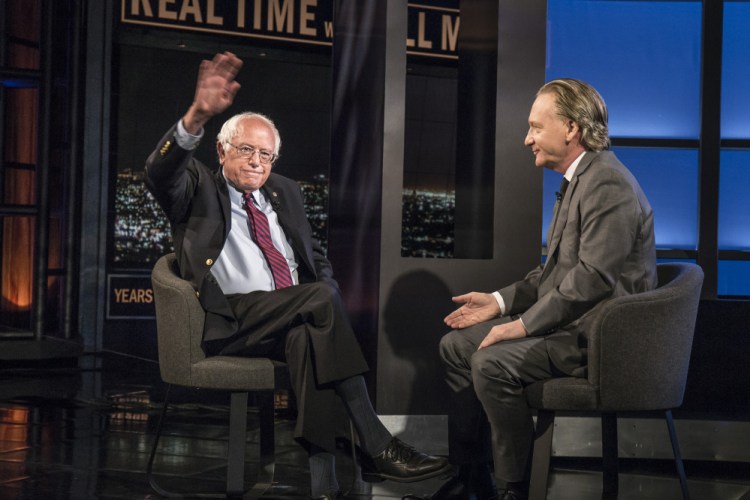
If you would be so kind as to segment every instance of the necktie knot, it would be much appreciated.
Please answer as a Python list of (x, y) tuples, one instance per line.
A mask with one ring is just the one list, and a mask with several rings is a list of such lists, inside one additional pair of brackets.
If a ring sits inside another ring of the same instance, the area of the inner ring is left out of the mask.
[(561, 201), (564, 197), (569, 184), (569, 182), (565, 177), (561, 182), (560, 187), (558, 192), (556, 192), (556, 197), (557, 201)]

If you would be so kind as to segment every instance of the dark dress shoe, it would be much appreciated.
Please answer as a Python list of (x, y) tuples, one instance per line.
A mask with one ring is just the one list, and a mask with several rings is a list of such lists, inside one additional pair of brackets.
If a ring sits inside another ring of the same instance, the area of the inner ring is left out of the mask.
[(410, 482), (419, 481), (437, 476), (451, 469), (447, 458), (428, 455), (418, 450), (394, 437), (383, 452), (376, 456), (363, 460), (363, 479), (370, 482), (386, 480), (401, 482)]

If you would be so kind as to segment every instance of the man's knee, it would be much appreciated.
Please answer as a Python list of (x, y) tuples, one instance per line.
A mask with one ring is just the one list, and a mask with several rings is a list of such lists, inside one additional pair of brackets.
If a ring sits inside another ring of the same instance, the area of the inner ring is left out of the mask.
[(460, 331), (453, 330), (442, 337), (439, 343), (439, 353), (441, 360), (445, 363), (451, 363), (463, 358), (465, 349), (465, 338), (462, 336)]
[(324, 282), (312, 282), (303, 286), (307, 287), (309, 300), (314, 303), (329, 304), (335, 306), (337, 306), (342, 303), (339, 291), (329, 284)]
[(512, 382), (511, 372), (506, 365), (509, 360), (503, 359), (502, 352), (495, 349), (480, 349), (472, 354), (470, 362), (471, 372), (475, 388), (478, 392), (482, 389), (488, 386), (499, 383)]

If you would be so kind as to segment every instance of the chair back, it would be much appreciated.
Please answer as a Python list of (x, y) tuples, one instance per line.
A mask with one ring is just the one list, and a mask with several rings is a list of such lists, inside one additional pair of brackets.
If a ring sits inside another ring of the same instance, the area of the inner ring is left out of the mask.
[(206, 358), (201, 346), (205, 316), (205, 313), (191, 284), (179, 276), (175, 254), (171, 253), (160, 257), (152, 271), (152, 282), (156, 312), (158, 351), (159, 363), (161, 376), (164, 382), (187, 386), (193, 386), (192, 368), (194, 364)]
[(658, 287), (650, 291), (616, 298), (604, 304), (594, 323), (589, 345), (589, 367), (588, 380), (599, 392), (599, 410), (611, 411), (663, 410), (680, 406), (683, 399), (704, 272), (698, 265), (687, 263), (664, 263), (657, 266)]

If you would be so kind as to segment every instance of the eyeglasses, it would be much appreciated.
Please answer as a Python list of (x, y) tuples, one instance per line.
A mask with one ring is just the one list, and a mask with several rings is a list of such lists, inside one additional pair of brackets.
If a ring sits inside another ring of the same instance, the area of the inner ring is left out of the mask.
[(265, 150), (260, 149), (256, 149), (255, 147), (244, 145), (246, 146), (235, 146), (234, 144), (228, 143), (231, 146), (236, 149), (237, 152), (240, 157), (248, 159), (252, 158), (255, 153), (258, 153), (258, 155), (260, 162), (266, 164), (273, 163), (278, 157), (278, 155)]

